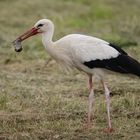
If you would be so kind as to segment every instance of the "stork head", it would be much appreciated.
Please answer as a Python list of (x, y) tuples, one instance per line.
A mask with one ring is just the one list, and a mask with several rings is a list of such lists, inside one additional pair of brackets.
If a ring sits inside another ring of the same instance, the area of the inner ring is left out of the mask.
[[(32, 36), (39, 34), (41, 34), (50, 30), (53, 30), (54, 27), (52, 21), (48, 19), (42, 19), (40, 20), (30, 29), (21, 35), (14, 41), (13, 40), (14, 45), (16, 41), (17, 42), (18, 39), (18, 42), (21, 42), (26, 39)], [(16, 47), (15, 50), (16, 51), (18, 52), (23, 49), (19, 49), (19, 46), (18, 49)]]
[(51, 29), (53, 28), (53, 24), (51, 20), (47, 19), (42, 19), (38, 21), (34, 26), (35, 30), (36, 28), (38, 33), (42, 33), (46, 32)]

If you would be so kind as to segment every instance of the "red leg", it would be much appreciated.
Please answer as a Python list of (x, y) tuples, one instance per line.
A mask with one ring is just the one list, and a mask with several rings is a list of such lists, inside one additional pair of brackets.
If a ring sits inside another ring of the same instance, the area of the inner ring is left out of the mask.
[(103, 80), (102, 83), (104, 88), (106, 101), (107, 111), (108, 124), (108, 128), (104, 130), (106, 131), (104, 132), (108, 132), (109, 133), (113, 131), (111, 122), (110, 113), (110, 92), (105, 82)]
[(92, 112), (92, 108), (94, 100), (94, 95), (93, 86), (92, 79), (92, 75), (89, 75), (89, 91), (90, 91), (88, 105), (88, 112), (87, 125), (90, 126), (91, 126), (91, 120)]

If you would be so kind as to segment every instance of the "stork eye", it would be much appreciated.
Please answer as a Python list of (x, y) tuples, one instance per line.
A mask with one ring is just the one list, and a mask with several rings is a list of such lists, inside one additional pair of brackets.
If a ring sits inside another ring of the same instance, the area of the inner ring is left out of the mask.
[(40, 24), (36, 27), (42, 27), (43, 25), (44, 24)]

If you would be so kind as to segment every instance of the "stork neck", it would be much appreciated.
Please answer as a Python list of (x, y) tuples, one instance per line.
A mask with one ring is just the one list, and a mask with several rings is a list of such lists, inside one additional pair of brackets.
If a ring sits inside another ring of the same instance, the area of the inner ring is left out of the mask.
[(54, 32), (54, 31), (53, 27), (52, 29), (50, 29), (46, 32), (42, 33), (42, 41), (45, 47), (48, 47), (52, 45), (53, 41), (52, 40)]

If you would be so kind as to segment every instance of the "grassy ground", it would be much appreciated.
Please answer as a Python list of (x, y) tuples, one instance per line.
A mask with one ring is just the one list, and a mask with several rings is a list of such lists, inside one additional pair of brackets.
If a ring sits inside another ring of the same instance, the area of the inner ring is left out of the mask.
[(140, 84), (139, 79), (128, 77), (109, 75), (107, 79), (111, 91), (111, 115), (115, 131), (110, 135), (108, 135), (102, 131), (106, 126), (106, 116), (105, 105), (102, 87), (98, 82), (95, 82), (96, 101), (94, 109), (95, 115), (92, 124), (92, 129), (89, 131), (83, 131), (83, 120), (87, 111), (87, 104), (88, 92), (86, 84), (86, 75), (78, 71), (74, 71), (70, 74), (63, 74), (58, 68), (54, 60), (47, 61), (51, 58), (45, 52), (39, 37), (35, 37), (29, 40), (24, 43), (24, 51), (18, 54), (14, 52), (10, 43), (16, 36), (32, 26), (38, 19), (47, 17), (52, 19), (54, 22), (56, 27), (55, 40), (69, 33), (82, 33), (92, 35), (114, 42), (122, 47), (135, 58), (140, 60), (140, 43), (139, 39), (140, 33), (140, 23), (139, 12), (140, 0), (105, 0), (50, 0), (33, 0), (24, 1), (26, 0), (0, 0), (0, 85), (0, 140), (62, 140), (116, 140), (120, 139), (125, 140), (140, 140)]

